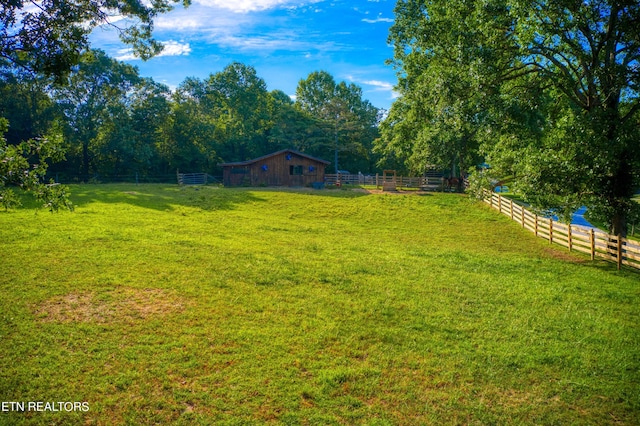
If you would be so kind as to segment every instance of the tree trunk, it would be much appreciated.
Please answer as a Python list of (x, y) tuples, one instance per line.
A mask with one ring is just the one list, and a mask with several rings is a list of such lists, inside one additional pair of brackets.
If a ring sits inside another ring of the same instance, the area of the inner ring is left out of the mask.
[(627, 236), (627, 225), (626, 214), (623, 212), (615, 212), (611, 220), (610, 234), (625, 237)]
[(611, 233), (615, 235), (621, 235), (626, 238), (627, 232), (627, 221), (629, 210), (629, 203), (634, 193), (632, 172), (631, 171), (631, 166), (627, 163), (626, 152), (621, 155), (622, 158), (619, 165), (619, 168), (612, 180), (611, 196), (608, 201), (613, 208), (611, 219)]
[(617, 162), (614, 173), (606, 187), (609, 204), (613, 209), (610, 221), (610, 231), (613, 235), (626, 237), (627, 231), (628, 202), (634, 195), (632, 168), (629, 159), (633, 158), (628, 146), (621, 145), (621, 129), (619, 124), (621, 121), (619, 108), (620, 104), (620, 91), (614, 89), (615, 85), (609, 77), (604, 85), (605, 91), (609, 95), (605, 102), (603, 114), (607, 144), (616, 156)]
[(90, 160), (89, 151), (89, 143), (86, 139), (82, 141), (82, 165), (81, 174), (83, 182), (88, 182), (89, 178), (89, 169), (90, 165), (89, 164)]

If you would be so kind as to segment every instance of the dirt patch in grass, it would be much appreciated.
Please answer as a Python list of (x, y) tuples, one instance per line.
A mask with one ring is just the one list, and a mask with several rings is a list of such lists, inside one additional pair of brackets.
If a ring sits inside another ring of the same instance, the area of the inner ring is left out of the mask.
[(419, 190), (418, 189), (412, 190), (400, 189), (393, 191), (385, 191), (381, 189), (356, 188), (355, 188), (349, 190), (355, 192), (371, 194), (377, 194), (400, 195), (432, 195), (435, 191), (431, 191)]
[(128, 322), (162, 316), (181, 311), (188, 305), (187, 301), (171, 292), (161, 289), (141, 289), (124, 287), (105, 293), (86, 292), (82, 293), (76, 292), (61, 296), (53, 297), (34, 307), (34, 311), (38, 319), (43, 322), (60, 322), (64, 323), (73, 322), (107, 323), (116, 322)]
[(572, 263), (581, 264), (587, 263), (587, 259), (580, 257), (574, 253), (568, 251), (564, 251), (555, 247), (549, 247), (544, 249), (545, 254), (556, 259), (563, 261)]

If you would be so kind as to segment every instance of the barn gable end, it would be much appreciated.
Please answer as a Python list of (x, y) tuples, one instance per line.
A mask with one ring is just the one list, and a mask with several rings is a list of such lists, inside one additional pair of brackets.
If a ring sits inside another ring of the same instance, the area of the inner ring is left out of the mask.
[(331, 163), (293, 150), (287, 149), (248, 161), (220, 164), (223, 169), (223, 182), (225, 186), (287, 186), (291, 187), (302, 186), (309, 186), (316, 182), (323, 182), (326, 166)]

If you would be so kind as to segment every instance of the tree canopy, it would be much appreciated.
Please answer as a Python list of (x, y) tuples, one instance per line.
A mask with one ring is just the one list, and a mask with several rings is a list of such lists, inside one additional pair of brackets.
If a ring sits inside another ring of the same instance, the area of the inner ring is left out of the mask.
[[(171, 10), (173, 5), (180, 0), (156, 0), (149, 2), (138, 0), (117, 1), (109, 0), (44, 1), (22, 0), (0, 0), (0, 56), (15, 66), (24, 67), (41, 74), (61, 79), (65, 77), (73, 66), (78, 63), (82, 54), (89, 49), (88, 35), (98, 26), (107, 25), (117, 30), (122, 41), (132, 46), (134, 53), (145, 60), (161, 51), (163, 45), (152, 38), (153, 20), (158, 14)], [(190, 0), (182, 0), (186, 7)]]
[[(352, 166), (367, 170), (371, 168), (372, 158), (372, 144), (378, 135), (377, 130), (379, 110), (363, 97), (362, 88), (352, 83), (348, 84), (343, 81), (337, 84), (333, 77), (327, 71), (317, 71), (309, 74), (307, 78), (300, 80), (296, 90), (296, 104), (300, 110), (314, 118), (320, 130), (321, 137), (315, 143), (322, 146), (321, 150), (326, 153), (333, 151), (334, 167), (343, 169)], [(358, 158), (364, 160), (357, 162), (349, 159)], [(343, 158), (339, 158), (342, 152)]]
[(515, 186), (534, 206), (566, 215), (583, 204), (609, 224), (613, 233), (626, 233), (626, 219), (633, 209), (632, 195), (640, 185), (640, 97), (640, 4), (634, 0), (600, 0), (579, 2), (567, 0), (491, 0), (480, 2), (457, 0), (406, 0), (397, 2), (395, 23), (391, 29), (390, 40), (394, 46), (394, 63), (398, 70), (400, 99), (393, 105), (383, 129), (384, 143), (380, 148), (388, 156), (400, 156), (414, 168), (453, 157), (469, 170), (482, 155), (499, 177), (513, 178)]
[[(43, 77), (61, 85), (67, 85), (70, 74), (80, 62), (87, 63), (86, 56), (91, 55), (88, 37), (95, 27), (107, 25), (117, 30), (122, 41), (132, 47), (134, 53), (143, 59), (147, 59), (161, 51), (163, 45), (152, 38), (153, 20), (159, 13), (169, 11), (178, 0), (154, 0), (150, 2), (139, 0), (128, 0), (123, 2), (108, 0), (43, 1), (25, 0), (0, 0), (0, 66), (2, 70), (1, 90), (10, 87), (22, 87), (22, 80), (35, 82)], [(7, 185), (17, 185), (34, 192), (52, 211), (63, 205), (70, 206), (65, 187), (42, 182), (49, 161), (59, 161), (63, 159), (63, 140), (60, 126), (53, 126), (50, 133), (46, 124), (29, 121), (37, 118), (42, 110), (36, 102), (27, 116), (11, 117), (11, 122), (3, 118), (0, 127), (0, 181), (0, 201), (7, 207), (16, 201)], [(83, 139), (85, 154), (84, 162), (85, 176), (88, 172), (88, 139)], [(33, 92), (42, 99), (48, 99), (47, 88), (39, 87)], [(98, 124), (86, 119), (84, 124), (89, 124), (89, 137)], [(13, 113), (4, 103), (0, 118)], [(31, 102), (37, 100), (32, 96), (26, 96)], [(11, 144), (4, 135), (8, 131)], [(189, 4), (189, 0), (182, 0), (185, 6)], [(26, 132), (18, 136), (20, 128)], [(25, 72), (32, 73), (31, 77), (26, 77)], [(84, 99), (86, 105), (92, 101)], [(78, 126), (76, 135), (81, 132)]]
[[(176, 170), (220, 174), (219, 163), (249, 160), (289, 147), (321, 158), (331, 158), (334, 149), (335, 121), (329, 116), (313, 115), (299, 107), (290, 96), (279, 90), (269, 92), (265, 82), (251, 66), (235, 62), (204, 79), (189, 77), (174, 90), (139, 75), (137, 68), (113, 59), (100, 50), (91, 50), (83, 54), (78, 65), (69, 75), (67, 85), (50, 84), (49, 80), (15, 68), (0, 68), (0, 115), (7, 118), (2, 127), (5, 137), (0, 155), (14, 155), (18, 152), (28, 153), (23, 162), (11, 163), (14, 168), (21, 164), (28, 168), (40, 163), (39, 173), (31, 175), (44, 181), (46, 176), (60, 181), (167, 180), (175, 176)], [(341, 159), (347, 167), (367, 173), (374, 171), (375, 163), (371, 155), (371, 143), (377, 136), (376, 109), (363, 99), (360, 87), (343, 83), (336, 85), (331, 103), (342, 114), (339, 129)], [(12, 177), (0, 183), (26, 186), (14, 178), (20, 174), (12, 171)], [(55, 144), (56, 156), (39, 157), (44, 145), (51, 153)], [(34, 146), (28, 150), (23, 141)], [(19, 152), (14, 148), (23, 144)]]

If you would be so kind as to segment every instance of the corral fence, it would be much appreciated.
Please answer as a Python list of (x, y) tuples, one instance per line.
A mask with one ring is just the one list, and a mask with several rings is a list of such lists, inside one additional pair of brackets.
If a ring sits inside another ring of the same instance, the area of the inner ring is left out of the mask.
[(325, 184), (330, 185), (336, 185), (338, 182), (343, 185), (358, 185), (375, 186), (379, 188), (383, 187), (385, 183), (391, 183), (395, 182), (396, 189), (417, 189), (435, 191), (440, 191), (449, 190), (450, 186), (439, 176), (410, 177), (404, 176), (385, 176), (378, 174), (374, 175), (352, 174), (325, 174)]
[(177, 181), (179, 185), (204, 185), (208, 183), (219, 183), (220, 180), (206, 173), (183, 173), (177, 172)]
[(640, 244), (636, 242), (620, 236), (611, 235), (600, 230), (576, 225), (564, 224), (547, 217), (537, 215), (510, 199), (499, 194), (484, 190), (484, 201), (492, 207), (517, 222), (523, 227), (534, 233), (538, 237), (548, 240), (550, 244), (554, 243), (565, 247), (571, 250), (575, 250), (590, 255), (592, 260), (599, 258), (616, 263), (619, 270), (623, 264), (633, 268), (640, 269)]
[(177, 173), (177, 180), (179, 185), (202, 185), (206, 184), (207, 180), (207, 173)]

